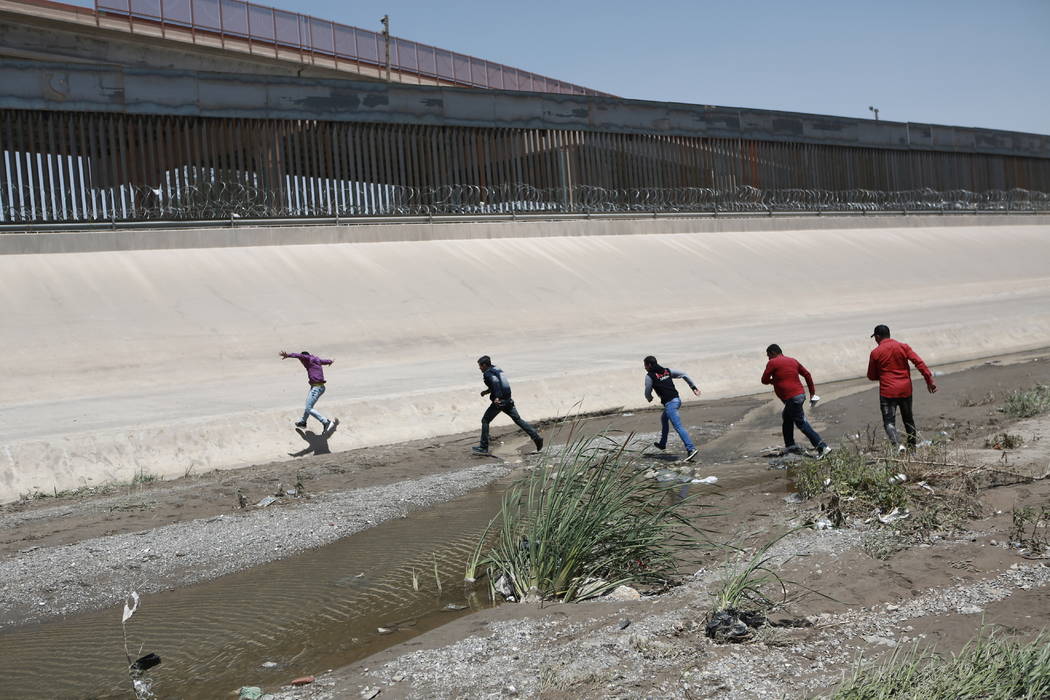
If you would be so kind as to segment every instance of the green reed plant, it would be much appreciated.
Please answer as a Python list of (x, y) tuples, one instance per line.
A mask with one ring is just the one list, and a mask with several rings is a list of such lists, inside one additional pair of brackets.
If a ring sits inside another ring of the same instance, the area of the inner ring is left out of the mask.
[(619, 443), (604, 435), (574, 439), (560, 454), (546, 454), (540, 464), (507, 491), (494, 524), (494, 543), (479, 564), (493, 581), (503, 577), (516, 599), (534, 601), (557, 598), (568, 601), (597, 597), (621, 585), (664, 585), (676, 574), (679, 555), (691, 548), (710, 546), (703, 533), (682, 514), (691, 498), (679, 499), (675, 493), (680, 484), (666, 485), (647, 479), (632, 454), (623, 449), (632, 439)]
[(857, 665), (851, 677), (845, 680), (831, 696), (832, 700), (1034, 700), (1050, 698), (1050, 634), (1044, 631), (1031, 641), (1014, 640), (995, 633), (987, 633), (983, 631), (956, 655), (946, 658), (933, 653), (921, 651), (916, 645), (908, 649), (899, 649), (885, 662), (876, 666)]

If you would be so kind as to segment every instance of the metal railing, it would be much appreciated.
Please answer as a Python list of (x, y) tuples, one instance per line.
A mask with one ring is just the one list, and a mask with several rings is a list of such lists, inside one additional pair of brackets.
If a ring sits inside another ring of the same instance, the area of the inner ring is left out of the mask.
[[(189, 184), (171, 190), (126, 186), (100, 191), (94, 202), (95, 216), (85, 212), (69, 217), (54, 209), (48, 221), (192, 221), (253, 219), (345, 218), (407, 216), (561, 215), (618, 214), (629, 215), (755, 213), (875, 213), (882, 212), (945, 213), (1050, 213), (1050, 193), (1021, 190), (974, 192), (959, 190), (941, 192), (929, 189), (890, 192), (867, 190), (834, 191), (807, 189), (767, 190), (746, 186), (723, 190), (707, 188), (654, 188), (612, 189), (583, 185), (570, 188), (538, 188), (524, 184), (496, 186), (456, 185), (423, 188), (358, 182), (330, 183), (327, 192), (318, 198), (298, 197), (241, 181), (216, 180)], [(43, 223), (39, 210), (9, 206), (3, 208), (0, 224)]]
[[(134, 21), (145, 22), (161, 27), (190, 31), (191, 41), (196, 41), (198, 33), (218, 37), (221, 42), (227, 38), (246, 41), (251, 49), (262, 48), (275, 57), (280, 57), (282, 48), (304, 55), (329, 57), (337, 64), (342, 61), (382, 68), (386, 66), (386, 37), (380, 33), (302, 14), (238, 0), (95, 0), (96, 11), (101, 16), (125, 16), (134, 32)], [(390, 66), (393, 71), (459, 85), (495, 89), (581, 95), (602, 95), (606, 94), (584, 87), (471, 56), (392, 36), (389, 40)]]

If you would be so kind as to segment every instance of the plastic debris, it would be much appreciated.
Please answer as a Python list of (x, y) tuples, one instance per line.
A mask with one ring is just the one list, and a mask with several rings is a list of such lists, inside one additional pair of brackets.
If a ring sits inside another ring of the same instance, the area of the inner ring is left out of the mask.
[(800, 494), (796, 493), (793, 493), (788, 496), (783, 498), (783, 501), (790, 504), (794, 504), (801, 503), (803, 500)]
[(906, 474), (898, 473), (888, 479), (888, 483), (893, 484), (900, 484), (906, 482), (908, 478)]
[(279, 665), (275, 662), (271, 661), (267, 661), (260, 664), (264, 668), (275, 668)]
[(279, 499), (275, 496), (267, 496), (254, 505), (257, 507), (266, 507), (272, 504)]
[(394, 628), (382, 627), (377, 627), (377, 633), (382, 635), (391, 634), (396, 631)]
[(824, 530), (833, 529), (833, 524), (831, 520), (826, 517), (822, 516), (815, 520), (813, 524), (813, 528), (817, 530)]
[(465, 609), (469, 606), (452, 603), (450, 603), (444, 607), (443, 610), (448, 611), (460, 611)]
[(894, 507), (888, 514), (878, 514), (877, 519), (884, 524), (891, 524), (900, 520), (902, 520), (910, 516), (910, 512), (906, 510), (902, 512), (899, 507)]
[(758, 613), (737, 610), (732, 607), (712, 614), (705, 627), (706, 636), (718, 642), (741, 642), (751, 638), (756, 630), (767, 622), (765, 617)]
[(691, 484), (692, 483), (713, 484), (718, 482), (718, 478), (714, 475), (702, 478), (695, 478), (691, 480)]
[(141, 657), (132, 663), (131, 670), (138, 672), (143, 672), (160, 664), (162, 659), (155, 653), (150, 653)]
[(262, 689), (260, 687), (247, 686), (239, 688), (238, 700), (258, 700), (262, 697), (263, 693)]

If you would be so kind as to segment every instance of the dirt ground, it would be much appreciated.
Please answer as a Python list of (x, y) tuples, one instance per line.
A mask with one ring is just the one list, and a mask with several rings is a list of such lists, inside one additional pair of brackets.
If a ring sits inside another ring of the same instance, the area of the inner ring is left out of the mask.
[[(820, 592), (797, 603), (789, 614), (811, 623), (799, 629), (778, 629), (774, 638), (739, 645), (717, 646), (703, 636), (703, 617), (710, 608), (710, 591), (724, 575), (722, 552), (687, 563), (696, 572), (672, 592), (635, 601), (533, 606), (506, 605), (467, 616), (340, 670), (300, 669), (320, 676), (314, 685), (281, 694), (289, 698), (381, 697), (546, 696), (802, 697), (833, 685), (860, 653), (880, 654), (915, 640), (957, 650), (983, 622), (1029, 636), (1046, 626), (1050, 613), (1050, 570), (1043, 561), (1025, 559), (1004, 544), (1014, 506), (1050, 504), (1050, 479), (994, 488), (982, 494), (983, 515), (966, 530), (876, 560), (864, 552), (864, 531), (799, 529), (775, 547), (785, 578)], [(239, 508), (238, 491), (251, 503), (300, 481), (312, 499), (283, 499), (266, 510), (281, 509), (293, 520), (319, 500), (353, 499), (371, 489), (433, 490), (442, 501), (529, 462), (526, 439), (509, 426), (495, 431), (497, 460), (468, 456), (475, 434), (309, 457), (167, 481), (40, 498), (0, 507), (0, 565), (29, 565), (33, 556), (74, 545), (224, 518), (245, 522), (247, 537), (265, 538), (266, 521), (249, 518), (264, 509)], [(807, 521), (809, 505), (784, 502), (791, 489), (784, 471), (771, 469), (761, 449), (780, 444), (779, 402), (765, 395), (715, 401), (688, 400), (682, 415), (702, 450), (696, 476), (718, 476), (718, 485), (703, 495), (705, 526), (718, 539), (747, 550)], [(949, 440), (975, 460), (1038, 476), (1050, 469), (1050, 422), (1045, 418), (1013, 423), (997, 410), (1008, 391), (1050, 383), (1050, 349), (940, 370), (938, 394), (916, 389), (915, 414), (922, 436)], [(832, 445), (879, 430), (877, 391), (867, 381), (818, 384), (824, 403), (809, 414), (814, 425)], [(649, 410), (589, 417), (583, 427), (649, 434), (658, 428), (658, 412)], [(984, 447), (987, 436), (1006, 430), (1024, 435), (1025, 445), (1006, 455)], [(40, 613), (4, 600), (12, 625), (39, 619)], [(187, 568), (181, 581), (197, 580), (189, 569), (208, 570), (202, 562), (172, 558), (169, 565)], [(459, 478), (461, 486), (443, 491), (433, 485)], [(258, 562), (247, 559), (229, 566), (243, 568)], [(434, 498), (405, 506), (425, 508)], [(96, 604), (85, 592), (83, 609)], [(79, 585), (89, 593), (92, 580)]]
[[(1029, 559), (1007, 545), (1013, 507), (1050, 505), (1050, 479), (988, 489), (981, 496), (983, 516), (969, 523), (966, 531), (938, 536), (880, 560), (866, 553), (864, 529), (798, 530), (777, 544), (772, 552), (786, 581), (818, 592), (792, 605), (783, 615), (807, 622), (805, 627), (774, 629), (768, 637), (737, 645), (717, 645), (704, 636), (704, 616), (711, 607), (711, 592), (725, 575), (724, 554), (713, 554), (675, 591), (634, 601), (605, 601), (541, 606), (507, 605), (465, 617), (342, 669), (321, 675), (312, 687), (279, 692), (279, 698), (406, 697), (683, 697), (756, 698), (807, 697), (831, 690), (860, 658), (876, 659), (915, 643), (955, 652), (985, 626), (1030, 638), (1048, 626), (1050, 614), (1050, 560)], [(1050, 382), (1050, 354), (990, 362), (938, 377), (940, 393), (916, 392), (916, 417), (923, 436), (939, 435), (979, 462), (1041, 477), (1050, 471), (1050, 416), (1013, 422), (997, 410), (1008, 392)], [(697, 475), (718, 475), (718, 490), (705, 499), (718, 514), (703, 524), (735, 545), (750, 549), (808, 521), (812, 505), (786, 503), (786, 474), (754, 454), (780, 441), (776, 403), (762, 403), (704, 448), (705, 460)], [(878, 427), (877, 394), (868, 386), (855, 382), (819, 389), (829, 402), (813, 414), (814, 424), (832, 444)], [(1025, 446), (1007, 454), (984, 447), (987, 437), (1005, 430), (1025, 435)]]

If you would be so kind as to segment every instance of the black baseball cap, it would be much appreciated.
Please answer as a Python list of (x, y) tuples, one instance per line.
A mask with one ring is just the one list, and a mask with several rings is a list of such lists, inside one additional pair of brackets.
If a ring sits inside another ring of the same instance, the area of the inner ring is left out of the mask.
[(875, 326), (873, 333), (870, 337), (890, 337), (890, 331), (887, 325), (881, 324)]

